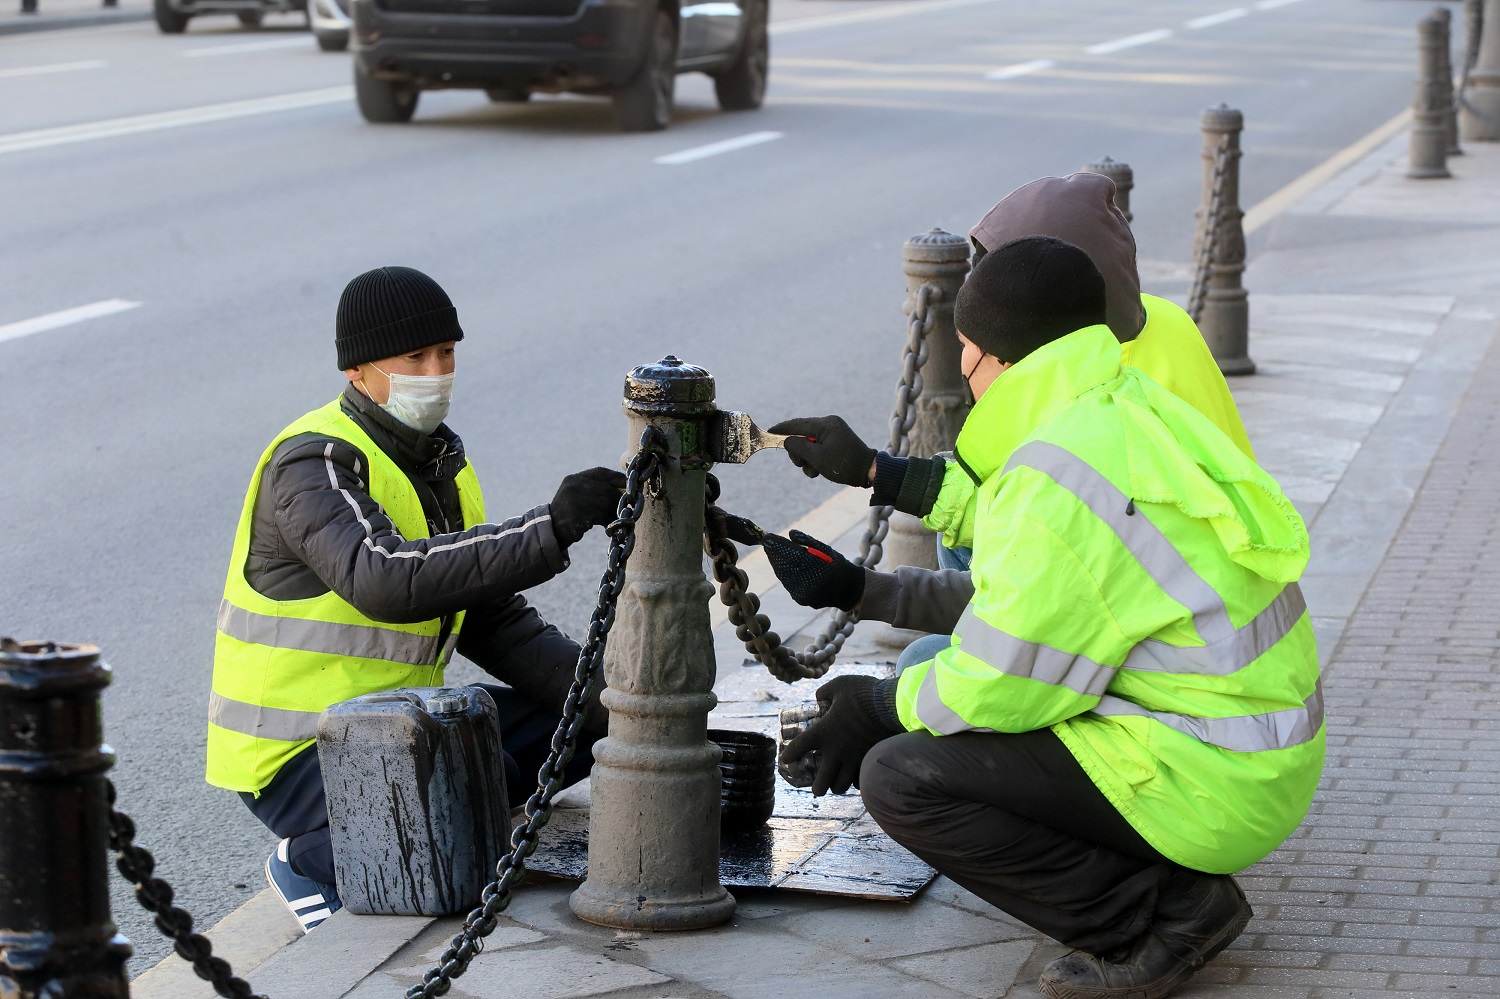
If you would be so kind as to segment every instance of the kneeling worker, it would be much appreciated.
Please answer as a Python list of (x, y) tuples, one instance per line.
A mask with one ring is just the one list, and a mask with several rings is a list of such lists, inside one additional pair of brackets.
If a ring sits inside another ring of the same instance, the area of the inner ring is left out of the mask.
[[(341, 397), (293, 422), (272, 441), (259, 459), (240, 518), (218, 621), (207, 743), (207, 782), (239, 793), (249, 808), (281, 840), (265, 866), (271, 886), (307, 931), (339, 909), (324, 788), (315, 741), (318, 717), (325, 707), (364, 694), (403, 687), (439, 685), (454, 649), (508, 686), (485, 686), (499, 708), (512, 806), (525, 800), (547, 750), (575, 670), (579, 646), (543, 620), (519, 594), (568, 568), (567, 549), (591, 528), (612, 521), (626, 478), (618, 471), (599, 467), (565, 477), (551, 502), (502, 523), (488, 522), (477, 479), (457, 435), (445, 426), (455, 368), (455, 343), (464, 336), (449, 296), (429, 277), (408, 267), (382, 267), (358, 276), (346, 287), (337, 310), (335, 346), (347, 383)], [(588, 745), (604, 732), (606, 718), (595, 691), (587, 714)], [(584, 744), (567, 772), (570, 783), (587, 775), (592, 756)]]
[[(1295, 829), (1310, 804), (1324, 760), (1325, 732), (1314, 636), (1296, 581), (1310, 555), (1305, 524), (1271, 477), (1195, 408), (1121, 361), (1120, 343), (1105, 324), (1104, 280), (1081, 249), (1049, 237), (1028, 237), (1004, 244), (981, 260), (955, 300), (963, 369), (976, 400), (957, 441), (954, 460), (879, 458), (878, 471), (925, 499), (925, 522), (951, 546), (972, 546), (973, 595), (945, 649), (889, 680), (844, 675), (818, 689), (824, 712), (783, 754), (790, 759), (818, 750), (815, 793), (858, 785), (871, 814), (893, 838), (968, 890), (1076, 950), (1046, 967), (1038, 986), (1048, 997), (1154, 999), (1168, 994), (1240, 934), (1253, 913), (1231, 874), (1265, 857)], [(829, 478), (874, 465), (876, 454), (851, 432), (830, 426), (816, 441), (795, 441), (795, 457)], [(766, 552), (784, 580), (814, 563), (837, 575), (839, 562), (805, 558), (811, 539), (769, 537)]]

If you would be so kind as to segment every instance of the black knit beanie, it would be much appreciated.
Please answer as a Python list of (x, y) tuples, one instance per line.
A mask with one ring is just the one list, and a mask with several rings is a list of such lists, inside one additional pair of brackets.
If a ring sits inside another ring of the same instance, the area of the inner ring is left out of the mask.
[(336, 343), (339, 369), (355, 368), (362, 363), (409, 353), (439, 343), (462, 340), (464, 335), (457, 321), (456, 310), (448, 296), (434, 280), (421, 272), (408, 267), (391, 266), (374, 269), (358, 276), (347, 285), (339, 302), (336, 320)]
[(955, 299), (955, 325), (966, 338), (1003, 362), (1015, 363), (1040, 347), (1081, 328), (1107, 322), (1105, 281), (1085, 251), (1071, 244), (1048, 236), (1030, 236), (1013, 240), (984, 255), (965, 282)]

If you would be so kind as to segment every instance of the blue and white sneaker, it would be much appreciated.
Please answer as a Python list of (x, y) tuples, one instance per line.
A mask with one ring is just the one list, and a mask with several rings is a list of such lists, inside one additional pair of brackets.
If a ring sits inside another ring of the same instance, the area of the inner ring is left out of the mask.
[(320, 883), (296, 873), (289, 862), (288, 851), (289, 839), (283, 839), (266, 861), (265, 872), (270, 886), (298, 921), (306, 934), (343, 906), (334, 886)]

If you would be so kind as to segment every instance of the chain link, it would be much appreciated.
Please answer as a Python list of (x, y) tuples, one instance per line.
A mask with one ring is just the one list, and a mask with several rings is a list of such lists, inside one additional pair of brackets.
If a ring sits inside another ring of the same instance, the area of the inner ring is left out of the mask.
[(1196, 325), (1200, 322), (1206, 303), (1214, 255), (1216, 250), (1223, 206), (1223, 189), (1233, 155), (1231, 148), (1231, 133), (1226, 132), (1221, 137), (1215, 158), (1208, 209), (1204, 220), (1194, 280), (1188, 298), (1186, 311)]
[[(860, 620), (857, 611), (836, 611), (817, 638), (800, 653), (785, 646), (761, 610), (759, 597), (749, 590), (748, 576), (737, 566), (738, 552), (731, 540), (713, 529), (711, 518), (705, 520), (705, 552), (710, 556), (721, 602), (728, 607), (728, 617), (748, 652), (765, 665), (774, 677), (787, 683), (824, 676)], [(912, 300), (908, 324), (908, 340), (903, 352), (901, 378), (896, 388), (894, 409), (889, 422), (888, 453), (899, 458), (909, 455), (910, 434), (917, 420), (916, 403), (924, 388), (921, 370), (929, 356), (929, 338), (937, 315), (931, 304), (944, 293), (938, 285), (922, 284)], [(855, 565), (873, 569), (880, 563), (894, 507), (888, 506), (872, 507)], [(710, 476), (707, 502), (711, 506), (719, 496), (717, 480)]]
[(617, 519), (607, 527), (611, 540), (607, 566), (601, 578), (596, 605), (564, 705), (563, 716), (552, 738), (548, 759), (538, 773), (538, 787), (525, 804), (524, 823), (512, 831), (510, 852), (497, 863), (496, 877), (481, 893), (481, 905), (467, 915), (462, 931), (454, 937), (437, 964), (424, 975), (423, 982), (405, 992), (406, 999), (428, 999), (448, 993), (452, 980), (462, 975), (474, 957), (483, 951), (483, 941), (497, 926), (497, 916), (509, 905), (514, 884), (525, 872), (525, 861), (535, 851), (540, 831), (551, 818), (553, 800), (575, 748), (589, 691), (600, 671), (606, 639), (613, 624), (627, 564), (634, 547), (636, 524), (642, 512), (644, 494), (655, 494), (666, 446), (660, 431), (649, 427), (641, 438), (640, 448), (627, 467), (627, 486), (617, 508)]
[(193, 932), (193, 917), (185, 910), (173, 904), (174, 890), (165, 880), (154, 876), (155, 859), (150, 852), (134, 844), (135, 824), (129, 816), (115, 809), (116, 789), (111, 781), (106, 780), (109, 813), (109, 847), (115, 854), (116, 866), (121, 875), (135, 886), (135, 894), (142, 907), (154, 914), (156, 925), (163, 935), (173, 940), (176, 953), (191, 963), (198, 977), (212, 984), (216, 994), (227, 999), (266, 999), (254, 993), (247, 982), (235, 976), (228, 962), (213, 955), (211, 942), (203, 935)]

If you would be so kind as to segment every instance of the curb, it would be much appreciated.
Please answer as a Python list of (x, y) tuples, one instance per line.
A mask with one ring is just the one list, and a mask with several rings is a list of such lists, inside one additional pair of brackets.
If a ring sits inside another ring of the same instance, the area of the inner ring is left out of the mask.
[(107, 11), (101, 10), (93, 13), (70, 15), (16, 15), (0, 23), (0, 36), (34, 32), (148, 21), (154, 16), (150, 10), (121, 10)]
[[(260, 966), (304, 936), (300, 926), (272, 890), (266, 888), (203, 933), (213, 942), (215, 955), (228, 961), (238, 978), (249, 979)], [(197, 977), (192, 966), (175, 953), (171, 953), (130, 982), (130, 992), (138, 999), (211, 999), (215, 994), (212, 984)]]

